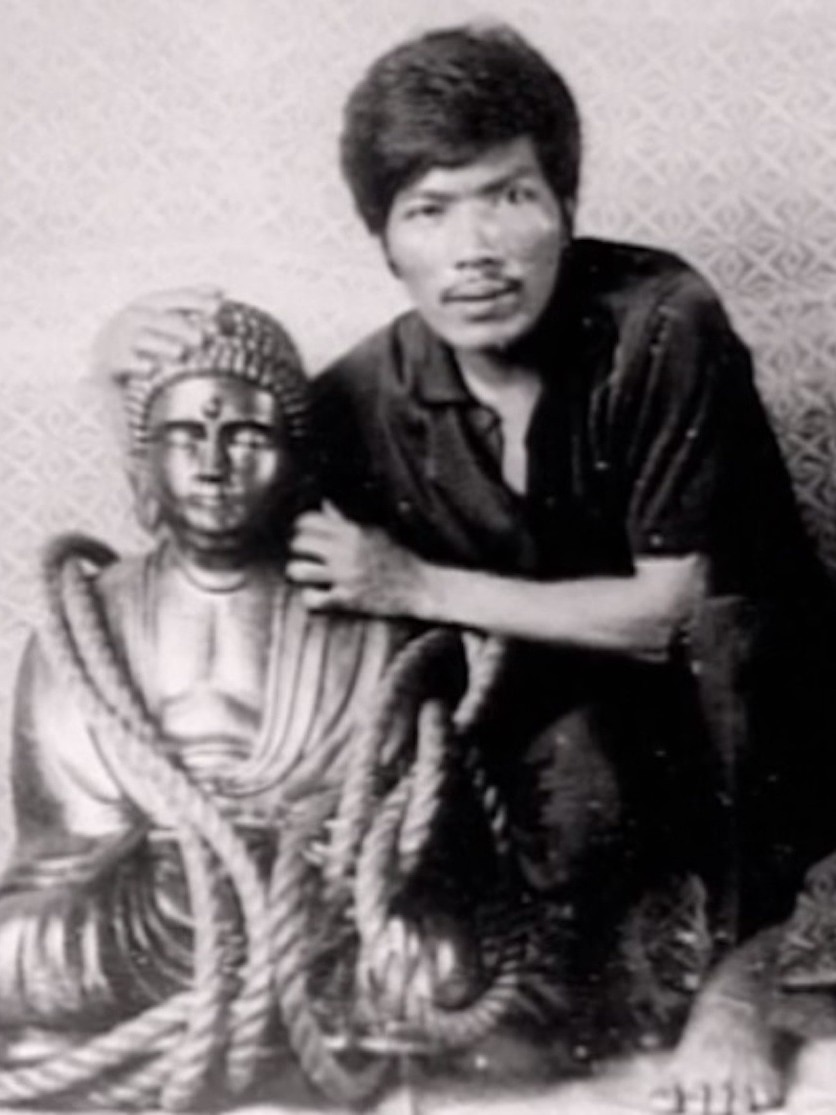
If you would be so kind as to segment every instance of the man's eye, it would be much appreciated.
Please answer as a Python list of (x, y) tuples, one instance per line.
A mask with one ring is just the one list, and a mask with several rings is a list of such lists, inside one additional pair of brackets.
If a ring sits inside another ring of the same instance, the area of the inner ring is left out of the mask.
[(509, 186), (504, 192), (501, 199), (513, 206), (536, 200), (538, 195), (534, 189), (527, 185), (517, 183)]
[(442, 206), (438, 204), (426, 202), (409, 206), (404, 211), (403, 215), (405, 220), (410, 221), (429, 221), (437, 219), (441, 217), (444, 211)]

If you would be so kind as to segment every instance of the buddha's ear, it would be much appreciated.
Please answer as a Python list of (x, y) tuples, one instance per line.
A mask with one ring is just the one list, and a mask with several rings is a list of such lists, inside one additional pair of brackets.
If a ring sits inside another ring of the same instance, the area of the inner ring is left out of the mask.
[(143, 457), (133, 456), (128, 468), (128, 477), (133, 497), (135, 515), (141, 527), (150, 535), (157, 535), (162, 524), (162, 509), (147, 467), (147, 460)]

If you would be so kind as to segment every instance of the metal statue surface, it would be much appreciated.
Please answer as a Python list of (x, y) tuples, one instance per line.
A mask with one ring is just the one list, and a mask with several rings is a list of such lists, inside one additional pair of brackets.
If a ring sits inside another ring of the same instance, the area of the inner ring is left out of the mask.
[[(440, 1002), (462, 1008), (474, 1000), (477, 967), (451, 925), (435, 932), (432, 956), (400, 920), (388, 918), (393, 856), (420, 859), (444, 775), (440, 757), (453, 726), (445, 699), (419, 700), (419, 691), (457, 640), (438, 632), (412, 639), (413, 630), (387, 621), (310, 614), (281, 572), (286, 530), (310, 497), (312, 449), (307, 412), (307, 385), (291, 340), (275, 320), (251, 307), (224, 301), (200, 350), (122, 379), (130, 476), (140, 515), (156, 536), (151, 551), (122, 559), (94, 540), (65, 536), (49, 545), (43, 562), (50, 620), (25, 651), (18, 683), (12, 761), (17, 842), (0, 887), (0, 1096), (5, 1103), (82, 1096), (86, 1104), (187, 1106), (216, 1082), (233, 1095), (248, 1089), (268, 1061), (289, 1057), (330, 1097), (356, 1102), (379, 1086), (385, 1064), (377, 1058), (349, 1071), (334, 1052), (366, 1009), (367, 1048), (408, 1049), (410, 1038), (387, 1045), (386, 1010), (396, 1023), (398, 988), (413, 989), (413, 1032), (455, 1045), (489, 1028), (505, 1007), (513, 982), (499, 963), (494, 987), (445, 1025)], [(422, 781), (397, 750), (409, 745), (431, 775)], [(466, 699), (458, 708), (459, 726), (471, 715)], [(368, 832), (376, 801), (385, 806)]]

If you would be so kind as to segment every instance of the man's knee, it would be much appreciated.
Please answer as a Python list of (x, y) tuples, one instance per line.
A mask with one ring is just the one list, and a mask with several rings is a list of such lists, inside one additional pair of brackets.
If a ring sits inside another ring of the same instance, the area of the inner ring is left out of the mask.
[(611, 848), (622, 831), (624, 819), (617, 778), (600, 740), (600, 727), (593, 708), (578, 708), (562, 716), (538, 734), (524, 752), (518, 771), (509, 789), (512, 832), (521, 868), (527, 882), (538, 890), (554, 890), (569, 885), (591, 868), (593, 862)]

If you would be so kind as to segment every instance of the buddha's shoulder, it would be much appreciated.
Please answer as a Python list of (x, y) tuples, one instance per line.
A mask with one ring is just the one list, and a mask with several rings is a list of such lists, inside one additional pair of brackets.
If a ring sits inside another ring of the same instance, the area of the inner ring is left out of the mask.
[(102, 568), (95, 578), (96, 592), (108, 608), (118, 607), (122, 603), (146, 595), (154, 561), (154, 553), (146, 553), (119, 557)]

